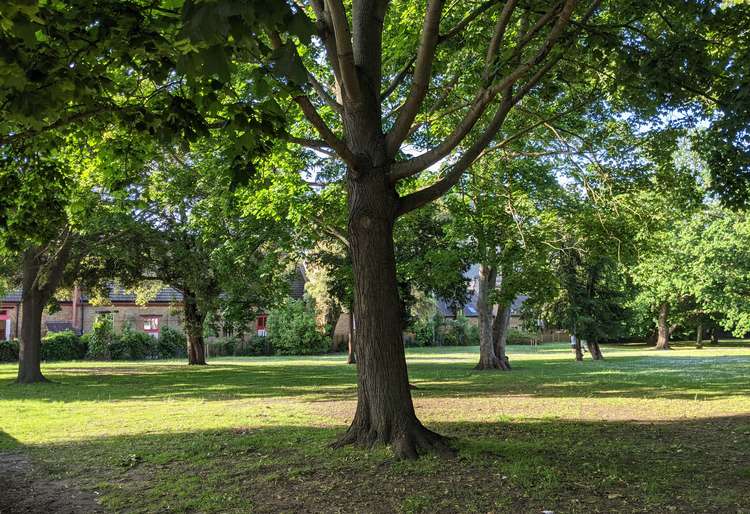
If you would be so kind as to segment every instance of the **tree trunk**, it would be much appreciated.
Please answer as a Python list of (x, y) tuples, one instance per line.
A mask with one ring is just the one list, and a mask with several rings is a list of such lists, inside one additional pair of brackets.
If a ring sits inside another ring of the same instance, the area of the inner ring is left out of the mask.
[[(504, 365), (495, 353), (495, 344), (493, 334), (493, 329), (492, 304), (490, 301), (490, 294), (495, 289), (497, 275), (496, 268), (481, 264), (479, 270), (478, 298), (477, 303), (480, 341), (480, 359), (475, 369), (479, 370), (504, 369)], [(503, 315), (499, 311), (498, 316)]]
[(350, 308), (349, 319), (348, 347), (347, 364), (356, 364), (356, 356), (354, 350), (354, 317), (353, 310), (354, 309)]
[(669, 350), (669, 343), (670, 329), (668, 325), (668, 319), (669, 307), (668, 303), (665, 302), (660, 305), (658, 317), (658, 335), (656, 345), (656, 349), (663, 350)]
[(195, 295), (187, 291), (184, 294), (184, 305), (185, 325), (188, 342), (188, 365), (206, 365), (205, 345), (203, 335), (203, 324), (205, 316), (199, 309)]
[(587, 340), (587, 347), (593, 360), (603, 360), (603, 355), (600, 348), (599, 343), (595, 340)]
[(32, 286), (28, 292), (24, 291), (22, 303), (22, 319), (19, 355), (19, 367), (17, 379), (18, 383), (26, 384), (38, 382), (47, 382), (41, 371), (40, 364), (41, 342), (41, 326), (43, 312), (46, 302), (40, 290)]
[(507, 354), (507, 340), (511, 314), (511, 305), (509, 302), (506, 306), (498, 305), (497, 315), (495, 317), (492, 328), (493, 332), (493, 339), (495, 354), (501, 364), (503, 370), (509, 371), (511, 368)]
[[(337, 324), (342, 312), (341, 306), (337, 302), (333, 302), (329, 309), (327, 309), (325, 316), (325, 324), (328, 329), (328, 334), (329, 338), (332, 343), (335, 339), (335, 333)], [(338, 351), (338, 343), (337, 346), (333, 351)]]
[(362, 169), (348, 171), (349, 203), (348, 229), (352, 259), (355, 295), (354, 308), (356, 323), (356, 348), (358, 371), (358, 400), (355, 416), (348, 430), (333, 446), (356, 444), (370, 446), (379, 443), (390, 444), (397, 458), (415, 458), (423, 451), (451, 452), (443, 437), (425, 428), (416, 417), (410, 392), (401, 327), (401, 318), (393, 240), (393, 226), (395, 221), (397, 196), (382, 169), (364, 165)]
[(719, 343), (719, 339), (718, 328), (713, 328), (711, 332), (711, 344), (715, 345)]
[(583, 354), (581, 345), (581, 341), (575, 334), (571, 337), (573, 338), (575, 357), (576, 361), (583, 361)]
[(697, 327), (696, 334), (696, 348), (698, 349), (702, 349), (703, 347), (703, 324), (699, 322)]
[[(21, 313), (22, 319), (19, 352), (19, 366), (17, 378), (17, 383), (26, 384), (49, 381), (41, 373), (41, 338), (43, 310), (62, 279), (64, 270), (69, 259), (70, 249), (69, 239), (65, 238), (61, 246), (50, 259), (45, 260), (42, 249), (33, 247), (26, 251), (23, 259), (22, 296)], [(46, 267), (43, 279), (41, 272), (43, 266)]]

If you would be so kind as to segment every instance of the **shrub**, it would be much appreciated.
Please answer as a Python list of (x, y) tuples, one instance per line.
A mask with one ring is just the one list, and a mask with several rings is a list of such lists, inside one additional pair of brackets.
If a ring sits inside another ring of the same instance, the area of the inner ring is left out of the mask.
[(42, 339), (41, 350), (41, 359), (45, 361), (76, 360), (81, 359), (85, 357), (88, 349), (85, 341), (82, 341), (80, 337), (71, 331), (62, 331), (64, 332), (50, 333)]
[(19, 345), (18, 340), (14, 339), (15, 340), (0, 340), (0, 362), (17, 362), (19, 355)]
[(446, 320), (443, 332), (443, 344), (453, 346), (467, 346), (479, 344), (479, 332), (477, 326), (469, 323), (468, 319), (463, 314), (459, 314), (455, 320)]
[(271, 355), (273, 351), (270, 337), (266, 337), (255, 335), (246, 341), (238, 341), (234, 348), (234, 356), (250, 356)]
[(406, 344), (409, 346), (423, 347), (424, 346), (438, 346), (442, 345), (444, 336), (443, 331), (445, 320), (439, 313), (424, 319), (418, 319), (412, 324), (411, 329), (415, 337)]
[(92, 359), (107, 360), (112, 358), (110, 351), (113, 343), (116, 338), (114, 332), (112, 319), (107, 316), (98, 316), (93, 323), (92, 332), (85, 335), (83, 340), (87, 342), (88, 351), (87, 356)]
[(318, 331), (314, 312), (306, 306), (304, 302), (288, 298), (283, 304), (269, 313), (268, 317), (267, 328), (275, 353), (282, 355), (307, 355), (326, 352), (330, 349), (331, 343), (328, 337)]
[(167, 326), (161, 329), (158, 339), (154, 341), (152, 351), (153, 349), (152, 357), (159, 359), (180, 358), (186, 357), (187, 353), (187, 338), (183, 333), (176, 329)]
[(153, 349), (156, 345), (157, 341), (146, 333), (136, 331), (130, 328), (125, 328), (121, 336), (112, 340), (109, 349), (112, 360), (141, 360), (153, 354)]
[(229, 337), (217, 339), (209, 343), (209, 355), (214, 356), (230, 356), (235, 355), (235, 348), (239, 341), (234, 338)]
[(508, 333), (507, 344), (524, 345), (531, 344), (532, 340), (538, 339), (538, 335), (534, 333), (513, 328), (509, 328)]

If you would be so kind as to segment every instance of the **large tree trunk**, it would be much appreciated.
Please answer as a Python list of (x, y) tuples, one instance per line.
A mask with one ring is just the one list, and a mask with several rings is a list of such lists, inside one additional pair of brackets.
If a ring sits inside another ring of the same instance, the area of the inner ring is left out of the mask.
[(17, 382), (25, 384), (48, 381), (41, 372), (40, 364), (41, 342), (41, 327), (43, 311), (47, 301), (36, 287), (23, 292), (21, 335), (19, 353), (19, 366)]
[(511, 315), (511, 302), (504, 306), (498, 304), (498, 310), (492, 325), (494, 347), (495, 353), (501, 365), (501, 369), (508, 371), (511, 368), (507, 354), (507, 341)]
[(350, 428), (334, 445), (357, 444), (369, 446), (379, 443), (390, 444), (398, 458), (416, 458), (421, 451), (451, 452), (443, 437), (426, 429), (416, 417), (410, 391), (402, 335), (400, 309), (393, 241), (393, 229), (396, 211), (396, 194), (382, 170), (367, 167), (349, 171), (349, 215), (348, 226), (354, 276), (356, 332), (356, 347), (358, 371), (358, 401), (355, 415)]
[[(43, 249), (33, 247), (26, 251), (23, 259), (22, 296), (21, 313), (22, 319), (17, 382), (23, 384), (47, 382), (41, 371), (41, 344), (42, 318), (44, 309), (51, 296), (62, 280), (64, 270), (69, 258), (70, 249), (69, 240), (66, 238), (59, 249), (51, 257), (43, 255)], [(41, 273), (43, 266), (45, 273)]]
[(660, 305), (658, 317), (658, 335), (656, 345), (656, 349), (663, 350), (668, 350), (669, 348), (670, 327), (668, 325), (668, 319), (669, 307), (668, 303), (665, 302)]
[[(481, 264), (479, 270), (478, 298), (477, 303), (480, 341), (480, 357), (475, 369), (480, 370), (504, 369), (504, 365), (495, 353), (495, 344), (493, 334), (493, 322), (492, 309), (493, 305), (490, 301), (490, 296), (495, 287), (497, 274), (496, 268)], [(497, 316), (501, 316), (500, 311)]]
[(703, 347), (703, 324), (699, 322), (697, 327), (696, 334), (696, 348), (698, 349), (702, 349)]
[(354, 349), (354, 317), (353, 308), (350, 307), (349, 319), (348, 348), (347, 364), (356, 364), (356, 357)]
[(203, 335), (203, 324), (205, 316), (199, 309), (195, 295), (187, 291), (184, 294), (184, 304), (185, 326), (188, 343), (188, 365), (206, 365), (206, 360), (205, 347)]

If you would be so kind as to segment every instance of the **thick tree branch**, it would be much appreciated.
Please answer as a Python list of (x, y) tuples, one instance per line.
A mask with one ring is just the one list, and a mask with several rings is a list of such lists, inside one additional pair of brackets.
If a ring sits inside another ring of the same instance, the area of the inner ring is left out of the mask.
[(351, 99), (357, 101), (360, 97), (361, 93), (355, 65), (351, 36), (344, 6), (341, 0), (325, 0), (325, 5), (330, 16), (331, 25), (336, 43), (337, 52), (336, 56), (338, 61), (344, 92)]
[(513, 13), (516, 4), (516, 0), (508, 0), (504, 6), (497, 21), (491, 42), (488, 47), (485, 62), (485, 69), (482, 78), (483, 82), (487, 83), (489, 81), (495, 61), (496, 56), (504, 37), (508, 25)]
[(395, 155), (408, 132), (422, 104), (428, 89), (432, 70), (432, 65), (438, 40), (440, 20), (445, 0), (429, 0), (423, 26), (421, 38), (415, 64), (415, 69), (412, 84), (409, 95), (392, 128), (386, 136), (387, 155)]

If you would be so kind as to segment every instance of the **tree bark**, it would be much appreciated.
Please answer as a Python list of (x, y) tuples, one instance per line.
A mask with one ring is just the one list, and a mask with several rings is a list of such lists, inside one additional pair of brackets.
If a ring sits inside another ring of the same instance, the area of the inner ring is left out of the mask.
[(719, 343), (719, 339), (718, 328), (713, 328), (711, 332), (711, 344), (715, 345)]
[[(481, 263), (479, 270), (478, 298), (477, 303), (480, 341), (480, 358), (478, 363), (475, 367), (476, 370), (481, 370), (504, 369), (504, 364), (498, 357), (495, 352), (495, 344), (493, 330), (493, 322), (492, 309), (493, 305), (490, 301), (490, 295), (495, 288), (497, 275), (496, 268)], [(503, 315), (499, 311), (498, 316)]]
[[(44, 256), (42, 248), (32, 247), (25, 252), (22, 265), (22, 271), (21, 336), (19, 348), (19, 366), (17, 378), (17, 383), (26, 384), (45, 382), (49, 381), (41, 373), (41, 327), (44, 308), (63, 278), (63, 272), (68, 262), (70, 251), (70, 244), (67, 237), (53, 256)], [(43, 277), (41, 272), (43, 267), (45, 272)]]
[(696, 334), (696, 348), (698, 349), (702, 349), (703, 347), (703, 324), (699, 322), (697, 327)]
[(353, 309), (350, 307), (349, 318), (348, 348), (347, 364), (356, 364), (356, 357), (354, 349), (354, 318)]
[(575, 334), (571, 337), (573, 337), (575, 356), (576, 361), (583, 361), (583, 354), (581, 345), (581, 341)]
[(354, 278), (354, 312), (356, 320), (356, 347), (358, 371), (358, 400), (355, 416), (348, 430), (333, 446), (340, 446), (350, 444), (369, 446), (379, 443), (390, 444), (397, 458), (416, 458), (421, 452), (434, 451), (441, 453), (452, 453), (443, 437), (425, 428), (416, 417), (410, 391), (402, 336), (400, 308), (393, 241), (393, 226), (396, 218), (397, 196), (382, 169), (366, 166), (348, 172), (349, 204), (348, 226)]
[(511, 314), (511, 305), (509, 302), (506, 306), (498, 305), (497, 315), (495, 317), (492, 328), (493, 332), (493, 339), (495, 354), (500, 362), (504, 371), (509, 371), (511, 368), (507, 354), (507, 340)]
[(600, 348), (599, 343), (595, 340), (587, 340), (587, 347), (593, 360), (603, 360), (603, 355)]
[(207, 365), (206, 360), (205, 347), (203, 335), (203, 324), (205, 316), (199, 309), (196, 296), (188, 291), (184, 291), (184, 305), (185, 325), (188, 342), (188, 365)]
[(669, 350), (669, 343), (670, 329), (668, 325), (668, 319), (669, 307), (668, 303), (664, 302), (660, 305), (658, 317), (658, 335), (656, 345), (656, 349), (661, 350)]

